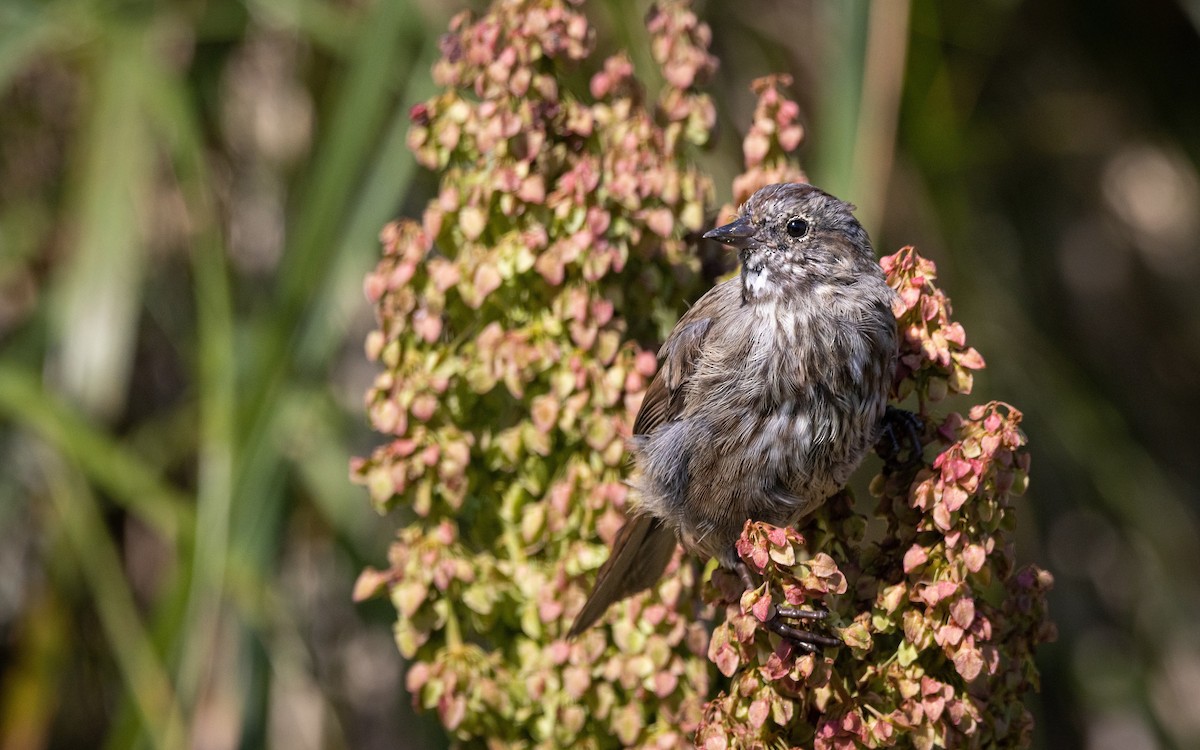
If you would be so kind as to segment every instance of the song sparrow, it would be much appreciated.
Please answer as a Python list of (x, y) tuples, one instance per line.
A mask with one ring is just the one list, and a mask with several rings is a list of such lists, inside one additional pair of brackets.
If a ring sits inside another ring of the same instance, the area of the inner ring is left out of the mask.
[[(893, 295), (876, 260), (866, 232), (852, 214), (853, 207), (808, 184), (777, 184), (762, 188), (745, 203), (735, 221), (703, 235), (739, 249), (741, 275), (713, 287), (683, 315), (659, 352), (660, 368), (649, 387), (635, 422), (631, 447), (636, 462), (635, 503), (591, 594), (569, 632), (574, 637), (595, 622), (612, 603), (651, 586), (660, 578), (678, 542), (699, 555), (714, 557), (753, 585), (734, 548), (746, 519), (791, 526), (843, 486), (874, 443), (884, 414), (897, 351), (896, 323), (891, 306)], [(810, 647), (837, 642), (778, 622), (772, 629)], [(783, 618), (819, 617), (821, 613), (783, 608)]]

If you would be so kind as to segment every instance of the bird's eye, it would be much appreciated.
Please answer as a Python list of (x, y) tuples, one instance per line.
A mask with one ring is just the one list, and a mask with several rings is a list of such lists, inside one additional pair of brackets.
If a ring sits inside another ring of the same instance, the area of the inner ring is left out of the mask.
[(794, 238), (800, 238), (806, 235), (809, 230), (809, 224), (805, 219), (798, 217), (792, 217), (787, 223), (786, 230), (789, 235)]

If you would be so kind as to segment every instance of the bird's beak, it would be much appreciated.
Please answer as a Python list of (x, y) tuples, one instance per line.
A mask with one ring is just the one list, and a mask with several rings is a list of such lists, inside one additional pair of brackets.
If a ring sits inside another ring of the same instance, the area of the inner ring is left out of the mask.
[(748, 217), (739, 217), (735, 221), (711, 230), (702, 236), (707, 239), (713, 239), (724, 244), (739, 248), (745, 247), (755, 234), (755, 229)]

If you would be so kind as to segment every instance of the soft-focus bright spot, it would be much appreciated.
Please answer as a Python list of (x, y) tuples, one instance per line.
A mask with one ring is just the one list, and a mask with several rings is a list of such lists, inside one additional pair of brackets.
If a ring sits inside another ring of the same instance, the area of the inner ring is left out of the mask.
[(1164, 650), (1160, 671), (1151, 678), (1150, 697), (1157, 717), (1168, 728), (1179, 747), (1200, 747), (1200, 639), (1195, 631), (1190, 634), (1180, 634), (1172, 638)]
[(1164, 276), (1195, 268), (1200, 255), (1200, 183), (1194, 167), (1182, 153), (1147, 144), (1136, 144), (1119, 151), (1109, 162), (1102, 178), (1103, 193), (1111, 209), (1133, 232), (1135, 243), (1149, 265)]

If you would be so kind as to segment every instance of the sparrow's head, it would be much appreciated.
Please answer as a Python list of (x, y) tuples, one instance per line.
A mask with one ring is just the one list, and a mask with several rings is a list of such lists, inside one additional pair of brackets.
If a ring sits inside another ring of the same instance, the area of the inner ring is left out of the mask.
[(743, 294), (746, 300), (764, 300), (801, 291), (812, 283), (844, 277), (850, 279), (865, 270), (879, 273), (867, 233), (851, 213), (854, 207), (807, 183), (771, 184), (758, 190), (742, 207), (736, 220), (708, 232), (703, 236), (737, 248), (742, 266)]

